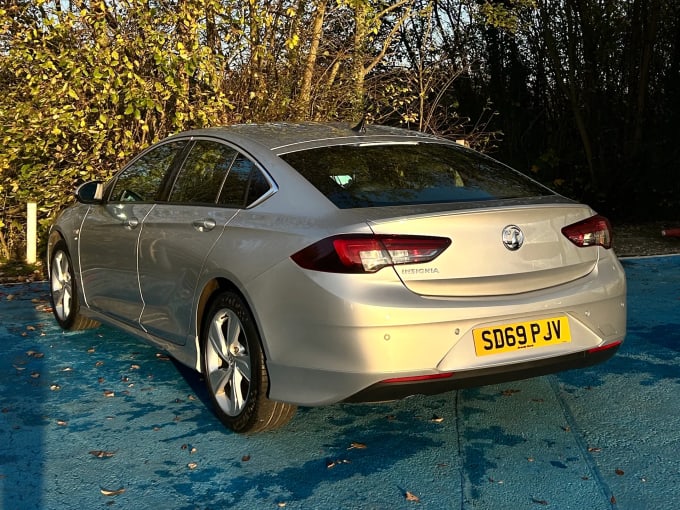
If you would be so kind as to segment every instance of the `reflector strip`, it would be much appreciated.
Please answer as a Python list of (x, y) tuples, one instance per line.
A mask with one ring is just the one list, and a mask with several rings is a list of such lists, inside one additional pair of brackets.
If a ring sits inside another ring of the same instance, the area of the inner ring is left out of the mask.
[(382, 381), (384, 383), (392, 383), (415, 382), (429, 380), (451, 378), (454, 374), (452, 371), (447, 373), (443, 373), (426, 375), (414, 376), (403, 377), (387, 379)]
[(590, 354), (616, 347), (620, 346), (622, 343), (622, 341), (619, 341), (604, 345), (591, 349), (590, 348), (587, 352)]

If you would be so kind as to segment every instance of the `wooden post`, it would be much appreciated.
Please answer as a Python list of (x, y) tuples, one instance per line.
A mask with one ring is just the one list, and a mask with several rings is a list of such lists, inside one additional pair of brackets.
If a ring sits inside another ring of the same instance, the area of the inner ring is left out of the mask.
[(34, 202), (27, 202), (27, 219), (26, 242), (26, 262), (29, 264), (35, 264), (37, 260), (36, 254), (37, 252), (37, 204)]

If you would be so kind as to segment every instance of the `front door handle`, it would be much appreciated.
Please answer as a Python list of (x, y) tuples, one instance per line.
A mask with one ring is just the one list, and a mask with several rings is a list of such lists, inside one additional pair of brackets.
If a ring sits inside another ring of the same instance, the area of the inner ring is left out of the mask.
[(212, 219), (203, 219), (201, 220), (197, 220), (193, 221), (193, 226), (197, 231), (201, 232), (205, 232), (210, 231), (215, 228), (216, 222)]
[(126, 228), (132, 230), (138, 227), (139, 225), (139, 221), (135, 216), (124, 221), (123, 224)]

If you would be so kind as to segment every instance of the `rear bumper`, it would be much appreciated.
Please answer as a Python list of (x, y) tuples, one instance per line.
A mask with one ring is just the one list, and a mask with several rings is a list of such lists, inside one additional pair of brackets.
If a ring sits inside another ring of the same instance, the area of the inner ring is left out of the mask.
[(418, 394), (433, 395), (459, 389), (489, 385), (530, 378), (567, 370), (587, 367), (601, 363), (611, 358), (618, 350), (622, 342), (615, 342), (603, 347), (561, 356), (501, 366), (464, 371), (454, 372), (448, 377), (429, 380), (397, 382), (379, 382), (345, 399), (344, 402), (375, 402), (395, 400)]

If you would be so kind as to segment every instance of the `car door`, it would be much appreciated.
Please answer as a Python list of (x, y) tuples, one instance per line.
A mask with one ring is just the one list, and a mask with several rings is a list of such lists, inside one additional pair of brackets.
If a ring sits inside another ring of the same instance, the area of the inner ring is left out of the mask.
[(132, 162), (116, 176), (107, 190), (106, 202), (92, 206), (83, 221), (79, 239), (79, 253), (84, 297), (88, 306), (105, 314), (128, 323), (137, 324), (142, 310), (142, 304), (137, 272), (137, 246), (143, 220), (154, 207), (166, 177), (187, 141), (174, 141), (159, 145), (144, 153)]
[[(238, 153), (233, 147), (212, 139), (200, 139), (195, 141), (175, 181), (166, 203), (159, 203), (145, 218), (140, 238), (138, 263), (140, 287), (144, 303), (141, 324), (144, 329), (154, 335), (177, 344), (185, 344), (191, 318), (192, 304), (198, 280), (205, 258), (222, 233), (225, 226), (239, 209), (222, 203), (218, 205), (218, 198), (230, 171), (238, 157)], [(243, 197), (238, 205), (242, 206)]]

